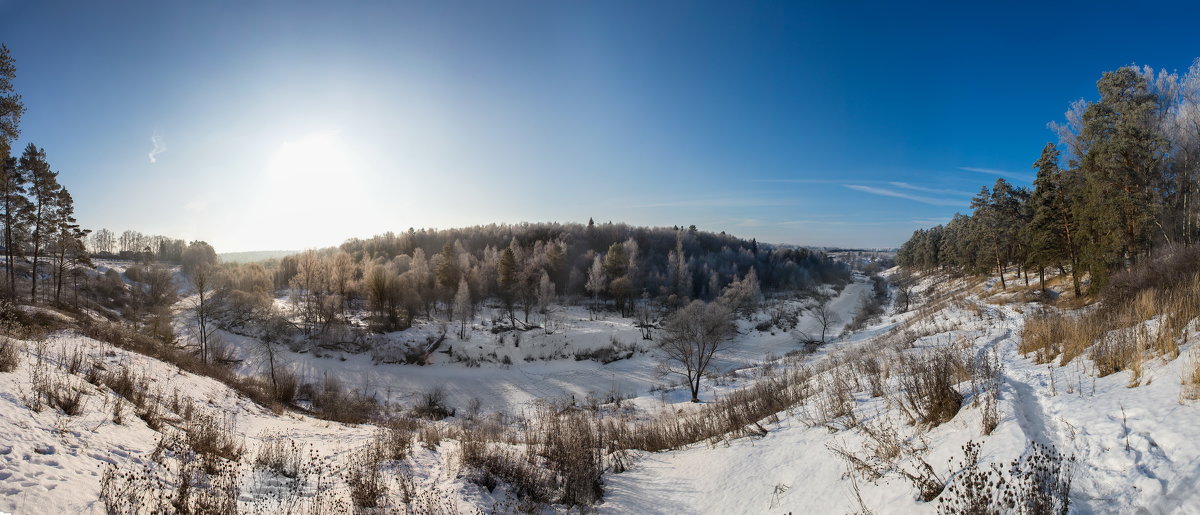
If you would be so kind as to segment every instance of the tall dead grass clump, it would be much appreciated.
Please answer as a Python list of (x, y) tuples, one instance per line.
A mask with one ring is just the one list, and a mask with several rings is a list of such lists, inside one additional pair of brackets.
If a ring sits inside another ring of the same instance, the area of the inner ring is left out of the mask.
[(905, 356), (900, 359), (898, 364), (899, 386), (898, 397), (900, 409), (912, 422), (930, 427), (935, 427), (954, 418), (963, 404), (964, 397), (955, 387), (958, 383), (971, 378), (970, 361), (952, 346), (947, 345), (930, 350), (916, 356)]
[(1101, 376), (1129, 369), (1132, 374), (1130, 386), (1135, 386), (1140, 383), (1142, 365), (1148, 358), (1160, 356), (1171, 361), (1179, 356), (1179, 342), (1187, 339), (1189, 326), (1200, 314), (1200, 247), (1171, 246), (1132, 268), (1115, 275), (1104, 290), (1104, 303), (1092, 322), (1104, 337), (1098, 337), (1090, 353)]
[(1181, 367), (1181, 388), (1180, 397), (1186, 400), (1193, 400), (1200, 399), (1200, 347), (1193, 347), (1186, 355)]
[(1086, 356), (1095, 363), (1097, 375), (1101, 377), (1123, 371), (1131, 371), (1130, 387), (1141, 383), (1143, 363), (1157, 356), (1171, 361), (1180, 355), (1179, 344), (1188, 339), (1189, 325), (1200, 316), (1200, 274), (1188, 274), (1184, 280), (1168, 281), (1161, 275), (1163, 268), (1147, 271), (1140, 267), (1118, 275), (1108, 288), (1102, 304), (1080, 313), (1064, 312), (1048, 313), (1032, 316), (1026, 320), (1019, 349), (1024, 354), (1034, 353), (1037, 362), (1049, 362), (1057, 359), (1060, 367), (1080, 356)]
[(313, 396), (312, 403), (314, 413), (317, 417), (327, 420), (350, 424), (359, 424), (380, 418), (381, 407), (376, 399), (360, 391), (346, 389), (336, 377), (328, 376), (319, 391)]
[(199, 455), (207, 459), (217, 458), (237, 462), (246, 451), (241, 436), (237, 433), (232, 418), (219, 418), (213, 413), (198, 413), (189, 420), (184, 428), (185, 437), (187, 445)]
[(22, 350), (20, 342), (6, 336), (0, 336), (0, 372), (12, 372), (19, 366), (21, 359), (21, 354)]
[(343, 478), (348, 488), (351, 501), (356, 507), (370, 511), (371, 510), (384, 508), (389, 490), (385, 474), (381, 467), (382, 457), (380, 453), (382, 449), (374, 445), (369, 445), (356, 451), (349, 456)]
[(263, 442), (259, 447), (254, 459), (255, 466), (273, 471), (286, 477), (294, 479), (300, 476), (304, 460), (304, 454), (301, 448), (294, 440), (275, 433), (275, 435), (263, 435)]

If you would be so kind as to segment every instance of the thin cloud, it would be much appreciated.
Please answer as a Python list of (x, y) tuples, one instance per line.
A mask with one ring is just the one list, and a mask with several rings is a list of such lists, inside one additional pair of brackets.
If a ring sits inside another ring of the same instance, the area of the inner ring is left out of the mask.
[(753, 198), (725, 197), (727, 198), (687, 199), (629, 206), (635, 208), (687, 207), (762, 207), (787, 206), (799, 204), (799, 200), (780, 200)]
[(973, 193), (963, 191), (955, 190), (931, 188), (909, 184), (904, 182), (889, 182), (888, 184), (894, 187), (927, 193), (940, 194), (958, 195), (970, 197), (974, 195)]
[[(845, 226), (881, 226), (904, 225), (924, 225), (929, 220), (893, 220), (871, 221), (843, 220), (802, 219), (779, 222), (779, 225), (783, 225), (787, 226), (794, 225), (822, 225)], [(937, 224), (928, 224), (932, 226)]]
[(168, 149), (162, 137), (155, 130), (151, 137), (151, 141), (154, 146), (152, 150), (148, 154), (149, 163), (153, 164), (157, 162), (157, 156), (163, 153)]
[[(755, 179), (748, 182), (767, 183), (802, 184), (839, 184), (844, 181), (844, 179), (840, 180), (834, 179)], [(861, 181), (859, 182), (875, 183), (882, 181)]]
[(1032, 182), (1034, 178), (1030, 175), (994, 169), (971, 167), (959, 167), (960, 170), (977, 173), (1011, 178), (1028, 182)]
[(917, 195), (887, 189), (861, 185), (851, 184), (843, 184), (844, 187), (858, 191), (871, 194), (905, 199), (932, 205), (943, 206), (967, 206), (966, 202), (958, 200), (937, 198)]
[(851, 223), (843, 220), (825, 220), (803, 219), (801, 220), (793, 220), (780, 222), (779, 225), (845, 225)]

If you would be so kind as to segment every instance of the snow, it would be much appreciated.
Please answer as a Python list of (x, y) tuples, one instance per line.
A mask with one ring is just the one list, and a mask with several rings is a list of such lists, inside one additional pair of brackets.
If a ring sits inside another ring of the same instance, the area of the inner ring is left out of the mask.
[[(608, 313), (598, 319), (582, 306), (558, 307), (551, 316), (550, 330), (538, 329), (491, 334), (489, 328), (474, 323), (466, 341), (457, 339), (456, 324), (448, 324), (446, 338), (429, 366), (375, 363), (371, 355), (331, 351), (282, 352), (275, 358), (295, 370), (304, 382), (317, 382), (333, 376), (349, 387), (365, 391), (388, 403), (409, 404), (436, 385), (443, 389), (451, 406), (464, 406), (477, 397), (485, 410), (517, 414), (540, 400), (633, 397), (661, 397), (656, 392), (679, 381), (678, 377), (660, 375), (656, 370), (660, 361), (652, 341), (643, 340), (633, 320)], [(739, 321), (740, 338), (712, 363), (716, 374), (760, 365), (770, 357), (779, 357), (797, 348), (797, 334), (784, 332), (766, 333), (755, 330), (753, 321)], [(266, 357), (256, 339), (221, 331), (221, 338), (235, 348), (241, 374), (262, 375)], [(846, 286), (829, 304), (843, 322), (835, 325), (835, 331), (844, 326), (861, 306), (863, 298), (871, 293), (871, 285), (859, 282)], [(612, 346), (614, 340), (635, 350), (632, 357), (605, 364), (591, 360), (576, 360), (575, 354)], [(384, 335), (388, 343), (422, 343), (440, 332), (438, 324), (424, 323), (408, 330)], [(805, 315), (796, 331), (820, 332), (813, 317)], [(478, 367), (470, 367), (442, 351), (479, 361)], [(712, 385), (704, 382), (701, 397), (711, 399), (716, 391)], [(668, 396), (673, 402), (684, 393), (673, 390)], [(534, 315), (530, 322), (542, 322), (543, 315)], [(503, 364), (506, 356), (512, 364)]]
[[(1038, 364), (1018, 353), (1018, 344), (1028, 306), (1014, 299), (995, 306), (980, 298), (999, 287), (928, 277), (917, 289), (926, 292), (936, 285), (940, 295), (977, 292), (920, 313), (927, 319), (910, 327), (920, 336), (913, 347), (887, 351), (911, 353), (941, 345), (956, 345), (979, 357), (995, 352), (1002, 368), (998, 402), (999, 424), (988, 437), (980, 433), (981, 408), (970, 396), (955, 419), (930, 430), (905, 424), (888, 399), (855, 393), (855, 413), (863, 425), (891, 425), (916, 451), (899, 459), (898, 466), (915, 471), (914, 455), (930, 463), (942, 477), (953, 479), (966, 442), (981, 442), (981, 463), (1007, 463), (1025, 453), (1030, 441), (1048, 444), (1077, 459), (1071, 498), (1073, 513), (1200, 513), (1200, 439), (1194, 438), (1200, 415), (1196, 402), (1179, 400), (1183, 359), (1146, 363), (1141, 385), (1131, 389), (1128, 371), (1093, 379), (1086, 357), (1061, 367)], [(333, 375), (392, 404), (404, 405), (435, 386), (445, 387), (451, 407), (479, 397), (487, 411), (519, 414), (541, 399), (630, 397), (623, 405), (645, 419), (659, 412), (694, 409), (685, 390), (657, 373), (653, 342), (643, 341), (632, 321), (609, 314), (597, 320), (581, 307), (568, 307), (555, 312), (550, 328), (522, 332), (519, 348), (505, 332), (505, 344), (477, 320), (468, 341), (457, 341), (452, 328), (442, 348), (468, 358), (498, 357), (474, 367), (438, 352), (427, 366), (376, 363), (371, 355), (334, 351), (283, 352), (285, 361), (309, 381)], [(920, 502), (912, 485), (893, 469), (876, 482), (849, 478), (846, 462), (829, 450), (830, 445), (858, 451), (870, 442), (861, 430), (815, 423), (811, 402), (762, 421), (766, 435), (697, 443), (675, 451), (637, 454), (629, 470), (604, 475), (604, 500), (595, 509), (605, 513), (849, 513), (868, 509), (876, 513), (935, 513), (936, 503)], [(30, 386), (35, 342), (25, 342), (23, 364), (14, 372), (0, 373), (0, 513), (100, 513), (99, 480), (107, 464), (129, 466), (147, 462), (161, 435), (130, 412), (123, 424), (113, 423), (109, 406), (117, 396), (75, 378), (75, 383), (89, 394), (84, 414), (70, 418), (51, 408), (33, 413), (22, 400)], [(47, 339), (49, 361), (76, 348), (108, 368), (125, 366), (144, 373), (160, 396), (182, 395), (199, 408), (233, 419), (251, 457), (266, 436), (283, 435), (336, 464), (373, 438), (376, 427), (326, 422), (290, 410), (274, 414), (219, 382), (65, 331)], [(872, 326), (840, 338), (805, 358), (780, 357), (798, 347), (795, 334), (756, 331), (754, 320), (740, 322), (735, 347), (718, 362), (720, 372), (737, 371), (703, 383), (702, 399), (708, 401), (769, 376), (796, 364), (838, 363), (852, 352), (876, 351), (919, 313), (889, 314)], [(467, 480), (458, 467), (457, 442), (449, 438), (432, 450), (416, 445), (404, 468), (421, 490), (443, 492), (452, 511), (464, 513), (506, 505), (504, 487), (491, 493)], [(226, 333), (222, 335), (238, 352), (240, 373), (259, 374), (264, 363), (252, 338)], [(872, 287), (863, 280), (847, 286), (830, 304), (844, 322), (851, 319)], [(607, 364), (573, 358), (573, 353), (609, 346), (613, 339), (638, 348), (632, 357)], [(273, 483), (248, 480), (239, 497), (244, 509), (271, 510), (260, 499)], [(390, 343), (421, 342), (441, 328), (425, 323), (407, 331), (385, 335)], [(1181, 346), (1182, 356), (1200, 351), (1194, 337)], [(816, 321), (806, 314), (798, 330), (811, 331)], [(247, 465), (242, 478), (261, 477)], [(318, 493), (311, 486), (305, 494), (310, 500)]]

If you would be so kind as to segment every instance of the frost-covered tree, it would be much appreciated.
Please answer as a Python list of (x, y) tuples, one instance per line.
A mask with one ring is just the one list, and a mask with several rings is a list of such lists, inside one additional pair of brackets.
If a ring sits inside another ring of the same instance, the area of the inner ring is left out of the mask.
[(550, 278), (550, 273), (543, 271), (538, 286), (538, 308), (540, 313), (544, 315), (548, 313), (550, 305), (554, 302), (556, 288), (554, 283)]
[(460, 322), (459, 339), (466, 340), (467, 326), (473, 314), (473, 306), (471, 298), (470, 287), (466, 277), (460, 277), (458, 287), (453, 301), (454, 317)]
[(607, 275), (605, 271), (604, 264), (599, 255), (594, 257), (593, 263), (588, 272), (586, 287), (587, 291), (593, 296), (593, 303), (598, 299), (599, 295), (607, 289), (608, 283)]
[(729, 307), (734, 313), (740, 316), (748, 316), (757, 310), (762, 295), (756, 271), (752, 267), (742, 279), (731, 283), (724, 288), (718, 301)]

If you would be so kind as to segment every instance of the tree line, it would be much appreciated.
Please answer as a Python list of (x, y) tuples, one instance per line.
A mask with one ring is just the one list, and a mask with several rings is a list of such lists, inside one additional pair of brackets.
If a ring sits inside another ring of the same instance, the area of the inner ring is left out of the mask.
[[(12, 146), (20, 135), (19, 123), (25, 109), (20, 96), (13, 91), (15, 64), (6, 46), (0, 46), (0, 221), (3, 225), (3, 240), (5, 264), (4, 295), (9, 301), (15, 301), (24, 294), (18, 291), (18, 279), (29, 276), (28, 298), (34, 302), (52, 299), (57, 302), (62, 300), (64, 286), (71, 284), (76, 290), (83, 270), (91, 264), (83, 241), (89, 231), (81, 228), (74, 218), (73, 198), (65, 187), (58, 182), (58, 172), (52, 170), (45, 150), (30, 142), (19, 157), (12, 155)], [(45, 281), (39, 296), (39, 280)]]
[(1079, 100), (1070, 105), (1065, 122), (1049, 124), (1059, 136), (1059, 144), (1047, 143), (1033, 166), (1037, 172), (1032, 188), (1016, 187), (1001, 178), (973, 198), (971, 215), (956, 214), (949, 223), (914, 232), (898, 251), (896, 264), (915, 269), (947, 269), (965, 273), (996, 273), (1005, 288), (1005, 272), (1015, 271), (1023, 276), (1027, 285), (1030, 271), (1043, 275), (1047, 267), (1071, 276), (1075, 293), (1081, 295), (1085, 277), (1091, 292), (1103, 287), (1114, 273), (1125, 270), (1164, 246), (1197, 244), (1200, 235), (1200, 117), (1200, 58), (1183, 74), (1130, 66), (1104, 73), (1097, 83), (1099, 98), (1094, 101)]
[(133, 230), (126, 230), (119, 234), (105, 228), (94, 232), (87, 239), (88, 248), (96, 257), (125, 259), (139, 261), (150, 259), (162, 262), (180, 264), (188, 244), (185, 240), (159, 235), (149, 235)]
[(825, 254), (807, 249), (777, 249), (749, 240), (687, 228), (649, 228), (589, 221), (588, 225), (554, 223), (481, 226), (446, 230), (423, 229), (347, 241), (337, 248), (311, 250), (268, 263), (276, 290), (290, 289), (294, 306), (306, 328), (318, 330), (343, 317), (348, 309), (364, 309), (381, 329), (393, 330), (408, 327), (417, 317), (457, 319), (470, 315), (480, 303), (492, 298), (504, 309), (511, 325), (530, 324), (530, 313), (544, 312), (554, 300), (563, 297), (586, 298), (630, 316), (637, 299), (653, 300), (670, 307), (681, 307), (691, 299), (715, 300), (732, 286), (752, 281), (755, 287), (770, 291), (799, 290), (826, 283), (847, 283), (850, 279), (848, 266), (831, 261)]

